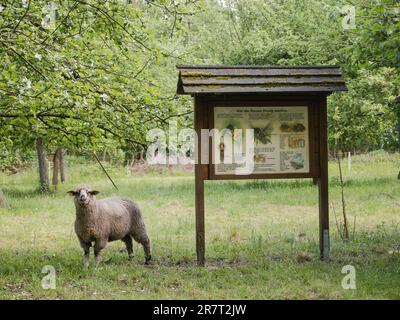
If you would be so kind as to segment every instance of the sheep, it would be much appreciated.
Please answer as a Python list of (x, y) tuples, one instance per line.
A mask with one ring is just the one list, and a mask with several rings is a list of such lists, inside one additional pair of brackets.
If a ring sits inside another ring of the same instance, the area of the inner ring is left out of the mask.
[(84, 268), (89, 266), (89, 250), (94, 242), (94, 254), (96, 267), (101, 262), (101, 252), (106, 246), (109, 241), (122, 240), (125, 244), (128, 254), (129, 261), (133, 256), (133, 251), (132, 238), (143, 246), (146, 258), (145, 263), (149, 264), (151, 257), (151, 247), (150, 240), (147, 234), (146, 228), (141, 211), (136, 203), (129, 199), (117, 197), (111, 197), (100, 200), (96, 200), (96, 195), (100, 192), (93, 190), (87, 186), (82, 186), (72, 191), (67, 192), (74, 197), (74, 201), (76, 209), (75, 231), (81, 246), (84, 252), (83, 259)]

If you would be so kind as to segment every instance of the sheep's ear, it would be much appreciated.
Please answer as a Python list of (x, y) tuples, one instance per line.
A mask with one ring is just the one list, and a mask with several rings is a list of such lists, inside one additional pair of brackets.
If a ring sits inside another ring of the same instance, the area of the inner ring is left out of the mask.
[(100, 193), (99, 191), (94, 190), (92, 191), (87, 192), (92, 195), (96, 195)]
[(68, 191), (67, 193), (72, 196), (76, 196), (78, 193), (79, 192), (73, 191)]

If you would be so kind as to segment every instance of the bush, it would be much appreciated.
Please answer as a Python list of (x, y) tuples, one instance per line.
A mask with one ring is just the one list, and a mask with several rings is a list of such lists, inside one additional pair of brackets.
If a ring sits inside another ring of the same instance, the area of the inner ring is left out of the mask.
[(31, 151), (23, 150), (17, 148), (12, 145), (7, 143), (3, 141), (4, 142), (0, 142), (0, 171), (15, 171), (22, 167), (26, 167), (34, 161), (35, 157), (35, 153), (32, 149)]

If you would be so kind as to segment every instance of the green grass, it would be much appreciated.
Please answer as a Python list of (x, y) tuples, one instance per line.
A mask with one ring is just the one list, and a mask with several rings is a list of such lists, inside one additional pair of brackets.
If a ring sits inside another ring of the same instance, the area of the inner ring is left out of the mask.
[[(345, 192), (350, 223), (356, 215), (356, 238), (344, 243), (338, 235), (333, 214), (331, 214), (331, 262), (320, 261), (318, 255), (318, 191), (309, 180), (206, 182), (206, 248), (207, 264), (205, 268), (197, 268), (195, 256), (194, 179), (191, 174), (180, 172), (171, 175), (166, 172), (127, 177), (126, 170), (119, 168), (108, 168), (121, 190), (116, 192), (96, 164), (83, 164), (71, 158), (70, 181), (49, 195), (42, 195), (36, 191), (36, 170), (32, 169), (12, 176), (0, 174), (0, 186), (11, 205), (11, 209), (0, 209), (0, 299), (11, 299), (215, 299), (400, 299), (400, 181), (396, 179), (400, 161), (399, 155), (388, 157), (354, 157), (352, 173), (343, 163), (346, 182)], [(111, 260), (96, 269), (91, 256), (91, 267), (87, 270), (82, 268), (81, 252), (73, 230), (74, 208), (72, 200), (65, 192), (81, 183), (88, 183), (102, 192), (101, 196), (117, 194), (131, 197), (138, 202), (143, 210), (153, 244), (153, 264), (145, 267), (142, 248), (135, 244), (135, 258), (129, 263), (126, 253), (119, 252), (123, 242), (110, 243), (104, 253), (104, 260)], [(336, 163), (330, 163), (330, 199), (340, 213), (340, 190)], [(356, 268), (357, 290), (343, 290), (341, 268), (349, 264)], [(42, 269), (47, 264), (56, 268), (56, 290), (45, 290), (41, 288)], [(310, 259), (300, 259), (303, 255)]]

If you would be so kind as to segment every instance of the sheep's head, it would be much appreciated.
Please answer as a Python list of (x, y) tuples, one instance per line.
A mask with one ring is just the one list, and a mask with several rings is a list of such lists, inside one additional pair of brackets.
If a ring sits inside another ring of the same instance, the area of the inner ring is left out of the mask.
[(79, 187), (75, 190), (66, 192), (74, 197), (74, 200), (78, 205), (85, 206), (95, 199), (95, 195), (96, 195), (100, 192), (98, 191), (93, 190), (89, 187), (85, 186), (81, 187)]

